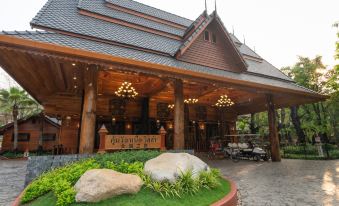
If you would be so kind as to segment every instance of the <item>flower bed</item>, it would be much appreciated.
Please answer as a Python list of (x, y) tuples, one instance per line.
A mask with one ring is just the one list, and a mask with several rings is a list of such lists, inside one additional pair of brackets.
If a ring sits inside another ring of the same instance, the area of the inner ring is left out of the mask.
[[(143, 173), (143, 168), (144, 162), (161, 154), (155, 151), (135, 151), (133, 152), (125, 152), (101, 155), (93, 158), (77, 162), (45, 173), (31, 183), (25, 190), (21, 198), (21, 204), (26, 204), (34, 206), (45, 205), (56, 205), (60, 206), (75, 205), (110, 205), (114, 203), (115, 205), (149, 205), (150, 202), (155, 203), (151, 205), (209, 205), (221, 199), (231, 191), (231, 186), (230, 182), (222, 178), (217, 170), (212, 169), (211, 171), (201, 172), (197, 178), (192, 178), (192, 173), (189, 171), (182, 173), (175, 183), (163, 182), (156, 182), (151, 180), (150, 177)], [(83, 203), (79, 204), (75, 202), (75, 191), (73, 187), (79, 178), (89, 169), (105, 168), (112, 169), (119, 172), (139, 175), (144, 182), (144, 186), (139, 193), (132, 195), (124, 195), (118, 196), (96, 203), (89, 204)]]

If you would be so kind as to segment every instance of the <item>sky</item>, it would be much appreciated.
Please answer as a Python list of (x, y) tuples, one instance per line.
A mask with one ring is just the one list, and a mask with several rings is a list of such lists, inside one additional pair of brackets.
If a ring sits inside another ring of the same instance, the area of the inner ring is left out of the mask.
[[(323, 62), (330, 67), (339, 63), (334, 58), (335, 46), (337, 29), (332, 26), (335, 22), (339, 21), (339, 0), (217, 0), (217, 11), (229, 32), (233, 31), (240, 41), (244, 42), (253, 49), (260, 55), (278, 68), (293, 65), (297, 60), (298, 55), (313, 58), (317, 55), (323, 56)], [(31, 30), (29, 23), (47, 0), (0, 0), (0, 30)], [(205, 6), (204, 0), (136, 0), (148, 5), (194, 20), (201, 14)], [(0, 88), (9, 86), (6, 73), (0, 68)], [(207, 0), (208, 13), (211, 13), (215, 9), (214, 0)]]

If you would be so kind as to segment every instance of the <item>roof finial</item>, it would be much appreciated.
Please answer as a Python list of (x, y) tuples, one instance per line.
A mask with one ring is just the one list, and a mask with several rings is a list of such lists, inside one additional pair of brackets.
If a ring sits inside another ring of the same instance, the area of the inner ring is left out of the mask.
[(244, 40), (243, 44), (247, 44), (246, 43), (245, 35), (243, 35), (243, 40), (244, 38), (243, 42)]
[(205, 10), (207, 13), (207, 0), (205, 0)]
[(234, 25), (232, 25), (232, 33), (234, 36)]
[(215, 13), (217, 13), (217, 0), (215, 0)]

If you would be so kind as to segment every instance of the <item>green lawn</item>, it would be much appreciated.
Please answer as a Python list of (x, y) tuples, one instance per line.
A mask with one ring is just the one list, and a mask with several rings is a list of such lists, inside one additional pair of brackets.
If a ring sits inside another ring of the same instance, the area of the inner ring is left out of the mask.
[[(194, 195), (185, 195), (180, 198), (171, 198), (163, 199), (159, 194), (152, 191), (148, 189), (142, 189), (138, 194), (134, 195), (124, 195), (116, 197), (97, 203), (90, 204), (88, 203), (76, 204), (72, 204), (72, 206), (112, 206), (110, 205), (119, 206), (147, 206), (151, 205), (172, 206), (186, 206), (193, 205), (202, 206), (209, 205), (219, 200), (223, 197), (230, 192), (230, 186), (229, 182), (223, 179), (220, 179), (221, 186), (212, 190), (203, 189)], [(56, 199), (52, 192), (47, 194), (26, 205), (29, 206), (52, 206), (56, 204)]]

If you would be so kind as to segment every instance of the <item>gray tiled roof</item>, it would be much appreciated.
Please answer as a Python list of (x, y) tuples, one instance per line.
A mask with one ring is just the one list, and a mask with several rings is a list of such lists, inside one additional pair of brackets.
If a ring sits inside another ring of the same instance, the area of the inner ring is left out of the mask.
[(106, 6), (105, 7), (105, 2), (102, 0), (79, 0), (78, 8), (85, 10), (102, 15), (129, 22), (135, 24), (161, 31), (182, 37), (184, 34), (185, 30), (181, 29), (180, 29), (150, 20), (132, 15), (127, 13), (116, 10), (114, 10)]
[(32, 26), (36, 25), (70, 32), (84, 35), (134, 46), (152, 50), (174, 55), (181, 44), (180, 41), (154, 34), (108, 22), (79, 14), (77, 8), (78, 0), (49, 0), (36, 16), (31, 22)]
[(159, 9), (150, 6), (131, 0), (107, 0), (105, 1), (125, 8), (126, 8), (142, 13), (146, 14), (162, 19), (176, 23), (187, 27), (190, 26), (193, 21), (176, 15)]
[[(32, 25), (47, 27), (97, 38), (118, 43), (125, 45), (129, 45), (141, 48), (165, 53), (173, 56), (183, 44), (181, 41), (150, 33), (120, 25), (94, 18), (79, 14), (77, 6), (83, 8), (90, 9), (94, 11), (105, 13), (112, 16), (118, 16), (134, 23), (148, 24), (151, 28), (150, 21), (138, 21), (130, 16), (133, 15), (125, 14), (123, 15), (112, 9), (108, 9), (111, 11), (110, 13), (104, 5), (105, 0), (49, 0), (32, 21)], [(276, 68), (264, 60), (260, 63), (248, 60), (245, 61), (249, 66), (247, 71), (261, 75), (265, 75), (286, 80), (292, 80)], [(247, 46), (243, 44), (233, 35), (231, 35), (234, 42), (237, 42), (237, 47), (241, 53), (247, 55), (260, 59), (263, 59)], [(121, 2), (118, 4), (134, 4), (138, 5), (140, 4), (129, 0), (114, 0), (114, 2)], [(181, 17), (173, 15), (178, 21), (181, 18), (183, 22), (186, 20)], [(157, 22), (153, 22), (152, 26), (156, 26)], [(164, 24), (162, 28), (164, 32), (166, 26)], [(185, 42), (187, 43), (193, 38), (191, 37)], [(191, 20), (189, 26), (194, 22)], [(145, 7), (141, 6), (139, 10)], [(196, 35), (196, 31), (192, 36)]]
[[(193, 64), (180, 61), (175, 59), (175, 58), (128, 48), (116, 46), (90, 40), (49, 32), (0, 32), (0, 34), (10, 35), (14, 35), (17, 37), (36, 41), (49, 43), (85, 50), (105, 54), (147, 62), (174, 67), (184, 70), (186, 70), (228, 78), (236, 80), (240, 80), (272, 86), (316, 94), (316, 93), (297, 85), (294, 82), (282, 80), (277, 78), (270, 78), (266, 76), (255, 75), (247, 72), (241, 73), (236, 73)], [(261, 63), (253, 61), (252, 60), (248, 67), (260, 67)]]

